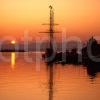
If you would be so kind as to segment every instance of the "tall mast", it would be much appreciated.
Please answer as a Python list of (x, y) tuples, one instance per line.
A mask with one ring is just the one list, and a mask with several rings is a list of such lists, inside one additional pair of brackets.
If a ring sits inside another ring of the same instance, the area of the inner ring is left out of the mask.
[(53, 45), (54, 37), (54, 33), (58, 33), (60, 32), (55, 32), (54, 27), (55, 25), (59, 25), (57, 24), (55, 24), (54, 21), (54, 10), (52, 5), (50, 5), (49, 8), (50, 9), (49, 22), (48, 24), (42, 24), (45, 25), (49, 25), (49, 31), (43, 32), (39, 32), (42, 33), (48, 33), (49, 35), (49, 37), (50, 49), (53, 50)]
[(50, 47), (52, 50), (53, 46), (53, 41), (54, 29), (54, 13), (53, 8), (50, 4), (49, 9), (50, 7), (50, 28), (49, 30), (50, 34), (49, 32), (50, 36), (49, 34), (50, 40)]

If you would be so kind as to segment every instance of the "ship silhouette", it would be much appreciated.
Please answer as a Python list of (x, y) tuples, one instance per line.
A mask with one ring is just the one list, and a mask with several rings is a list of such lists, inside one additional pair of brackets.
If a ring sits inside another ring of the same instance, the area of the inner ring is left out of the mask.
[[(44, 60), (45, 60), (46, 63), (54, 63), (69, 64), (76, 64), (91, 65), (89, 64), (96, 65), (100, 65), (100, 60), (95, 60), (100, 58), (100, 43), (99, 45), (94, 37), (92, 37), (87, 41), (87, 45), (84, 47), (82, 47), (81, 52), (82, 53), (78, 53), (78, 48), (74, 48), (70, 51), (67, 50), (67, 48), (65, 52), (60, 51), (60, 52), (54, 50), (53, 46), (54, 36), (53, 38), (54, 33), (56, 33), (54, 29), (54, 26), (59, 24), (55, 24), (54, 21), (54, 11), (53, 6), (50, 5), (49, 7), (50, 9), (50, 23), (48, 24), (43, 24), (45, 25), (49, 25), (49, 31), (45, 32), (42, 33), (48, 33), (49, 35), (49, 48), (47, 47), (44, 54), (42, 55)], [(91, 47), (91, 48), (88, 47), (92, 46)], [(91, 55), (88, 54), (91, 53)]]

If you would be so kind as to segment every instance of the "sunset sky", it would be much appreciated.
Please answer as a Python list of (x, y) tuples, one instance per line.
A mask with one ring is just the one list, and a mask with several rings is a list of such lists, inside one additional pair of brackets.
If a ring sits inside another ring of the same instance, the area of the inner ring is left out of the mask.
[[(25, 30), (26, 31), (27, 30), (33, 38), (37, 37), (38, 36), (44, 36), (44, 33), (43, 35), (38, 32), (43, 31), (44, 31), (48, 29), (48, 27), (40, 25), (43, 23), (45, 23), (49, 21), (49, 9), (48, 7), (51, 3), (54, 7), (55, 11), (55, 22), (61, 24), (57, 27), (60, 31), (65, 28), (67, 36), (78, 36), (82, 38), (84, 40), (89, 38), (90, 36), (95, 35), (99, 35), (100, 33), (100, 0), (53, 0), (55, 1), (51, 0), (0, 0), (0, 36), (1, 38), (7, 36), (7, 35), (12, 36), (15, 38), (16, 38), (20, 39), (21, 35), (22, 37)], [(60, 33), (56, 34), (59, 38), (60, 37)]]

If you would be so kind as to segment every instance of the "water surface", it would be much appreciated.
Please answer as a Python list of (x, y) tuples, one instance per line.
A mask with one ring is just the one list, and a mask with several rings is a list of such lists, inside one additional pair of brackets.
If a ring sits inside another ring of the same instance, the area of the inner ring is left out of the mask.
[[(77, 65), (59, 65), (61, 64), (47, 65), (42, 59), (40, 62), (40, 59), (36, 58), (36, 53), (32, 52), (28, 54), (30, 55), (28, 56), (31, 58), (25, 57), (28, 55), (20, 52), (18, 55), (14, 53), (3, 53), (4, 57), (0, 56), (0, 100), (44, 100), (100, 100), (100, 75), (99, 71), (97, 71), (91, 70), (92, 65), (90, 68), (85, 67), (87, 66)], [(5, 57), (7, 61), (6, 62), (4, 61)], [(37, 60), (37, 64), (36, 62)]]

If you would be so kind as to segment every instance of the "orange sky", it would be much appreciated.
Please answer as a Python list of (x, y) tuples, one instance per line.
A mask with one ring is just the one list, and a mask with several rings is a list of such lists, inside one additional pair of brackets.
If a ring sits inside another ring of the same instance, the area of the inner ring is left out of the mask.
[[(48, 22), (49, 14), (49, 8), (48, 10), (49, 3), (53, 4), (55, 9), (55, 21), (60, 24), (59, 29), (65, 28), (67, 32), (67, 35), (69, 35), (79, 36), (83, 39), (89, 38), (92, 35), (99, 35), (100, 33), (100, 0), (53, 0), (31, 0), (0, 0), (0, 37), (4, 36), (11, 35), (17, 38), (20, 38), (23, 34), (25, 30), (28, 30), (31, 36), (32, 35), (33, 37), (37, 36), (41, 36), (41, 34), (37, 32), (43, 31), (47, 29), (47, 27), (40, 25), (43, 23)], [(60, 32), (58, 36), (57, 34), (58, 38), (60, 36)]]

